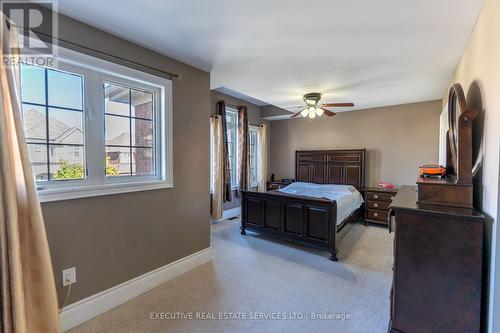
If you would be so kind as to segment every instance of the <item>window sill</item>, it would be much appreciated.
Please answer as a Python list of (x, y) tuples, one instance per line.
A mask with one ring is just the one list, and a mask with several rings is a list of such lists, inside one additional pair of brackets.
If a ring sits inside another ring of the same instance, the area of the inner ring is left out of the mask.
[(40, 202), (50, 202), (68, 200), (83, 198), (117, 194), (162, 189), (169, 188), (173, 188), (174, 185), (164, 180), (155, 180), (153, 181), (149, 181), (137, 183), (127, 183), (111, 184), (87, 186), (83, 186), (68, 188), (57, 188), (38, 190)]

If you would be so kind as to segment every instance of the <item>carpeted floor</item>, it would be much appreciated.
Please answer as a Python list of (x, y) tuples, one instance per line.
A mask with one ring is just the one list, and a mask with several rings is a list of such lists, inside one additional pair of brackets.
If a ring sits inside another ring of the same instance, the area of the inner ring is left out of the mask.
[[(239, 219), (224, 221), (212, 226), (213, 261), (197, 268), (90, 321), (70, 331), (74, 333), (93, 332), (173, 332), (177, 333), (214, 332), (332, 332), (379, 333), (386, 332), (389, 318), (389, 296), (392, 269), (392, 238), (386, 228), (356, 224), (339, 246), (339, 262), (330, 262), (328, 253), (260, 236), (249, 232), (247, 236), (239, 235)], [(221, 315), (232, 316), (231, 320), (215, 319), (150, 319), (150, 313), (200, 313), (217, 317)], [(312, 313), (327, 314), (329, 318), (313, 318)]]

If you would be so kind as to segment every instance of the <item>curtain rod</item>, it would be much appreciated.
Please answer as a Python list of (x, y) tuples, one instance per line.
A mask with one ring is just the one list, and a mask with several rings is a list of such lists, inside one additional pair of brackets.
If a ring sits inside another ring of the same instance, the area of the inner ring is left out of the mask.
[[(159, 73), (167, 76), (171, 79), (181, 79), (180, 75), (165, 71), (146, 65), (130, 60), (102, 51), (89, 47), (85, 46), (69, 41), (57, 38), (43, 32), (37, 31), (36, 34), (43, 39), (48, 42), (52, 42), (55, 40), (57, 44), (64, 47), (74, 48), (82, 50), (89, 51), (92, 53), (106, 57), (109, 59), (117, 60), (123, 64), (127, 64), (133, 67), (145, 69)], [(26, 29), (23, 29), (24, 33), (30, 32)]]
[(233, 108), (238, 109), (240, 106), (227, 103), (225, 103), (225, 105)]
[[(259, 127), (263, 127), (266, 125), (261, 123), (260, 123), (258, 124), (248, 124), (251, 126)], [(214, 115), (210, 115), (210, 118), (217, 118), (221, 116), (216, 114)]]
[(221, 99), (218, 99), (214, 100), (211, 101), (215, 101), (217, 103), (223, 101), (224, 101), (225, 105), (233, 108), (238, 109), (238, 108), (244, 106), (242, 107), (247, 107), (243, 105), (236, 105), (228, 103), (225, 100)]

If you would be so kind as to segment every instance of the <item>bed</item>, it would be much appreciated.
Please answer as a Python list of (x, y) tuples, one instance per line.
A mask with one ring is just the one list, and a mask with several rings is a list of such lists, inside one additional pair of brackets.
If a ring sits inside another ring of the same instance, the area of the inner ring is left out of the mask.
[(296, 151), (295, 158), (296, 183), (279, 190), (264, 192), (242, 191), (241, 235), (246, 235), (247, 230), (256, 232), (326, 250), (331, 253), (330, 260), (338, 261), (337, 245), (354, 224), (361, 216), (363, 200), (358, 190), (362, 189), (365, 184), (365, 148), (356, 150), (316, 150)]

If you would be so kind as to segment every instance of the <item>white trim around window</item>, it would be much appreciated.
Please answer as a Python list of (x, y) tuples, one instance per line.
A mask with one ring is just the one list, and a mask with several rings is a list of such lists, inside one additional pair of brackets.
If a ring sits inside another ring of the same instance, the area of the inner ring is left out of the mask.
[[(173, 188), (173, 169), (172, 84), (171, 80), (166, 79), (80, 53), (59, 47), (57, 70), (78, 74), (84, 76), (84, 119), (86, 174), (85, 180), (68, 180), (46, 181), (37, 182), (38, 192), (41, 202), (57, 201), (103, 195), (169, 188)], [(154, 93), (155, 119), (154, 123), (155, 173), (150, 175), (140, 176), (125, 176), (107, 177), (104, 173), (106, 166), (104, 157), (106, 156), (104, 127), (105, 123), (104, 98), (103, 82), (115, 83), (136, 89)]]

